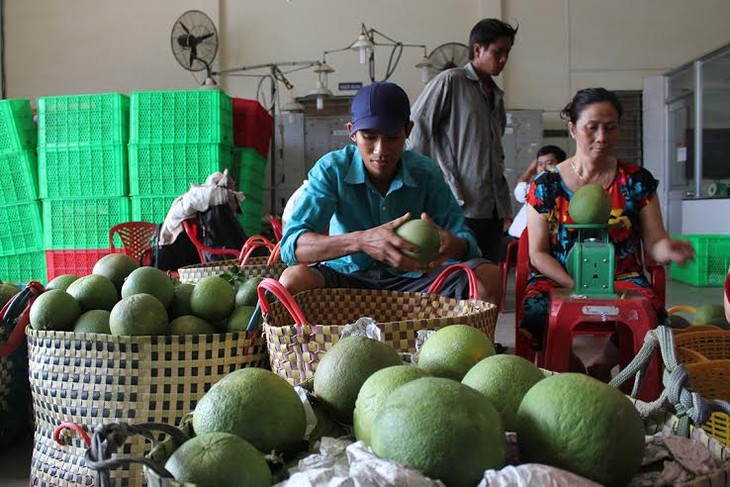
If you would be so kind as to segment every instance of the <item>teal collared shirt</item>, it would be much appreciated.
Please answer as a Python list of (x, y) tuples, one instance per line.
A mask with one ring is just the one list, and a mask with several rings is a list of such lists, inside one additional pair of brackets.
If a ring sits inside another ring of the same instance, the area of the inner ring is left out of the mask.
[[(351, 144), (340, 150), (328, 153), (318, 161), (308, 174), (308, 182), (290, 218), (286, 223), (281, 243), (281, 257), (290, 266), (298, 263), (295, 253), (297, 239), (302, 233), (311, 232), (324, 234), (329, 224), (329, 235), (337, 235), (377, 227), (410, 212), (413, 218), (419, 218), (424, 211), (442, 228), (466, 240), (469, 246), (462, 260), (481, 256), (473, 234), (464, 224), (464, 216), (443, 177), (441, 170), (431, 159), (411, 151), (404, 151), (394, 178), (386, 195), (381, 195), (369, 179), (362, 159), (355, 145)], [(356, 253), (325, 262), (329, 266), (338, 271), (345, 273), (376, 268), (388, 268), (395, 276), (404, 274), (362, 253)], [(404, 275), (418, 277), (418, 272)]]

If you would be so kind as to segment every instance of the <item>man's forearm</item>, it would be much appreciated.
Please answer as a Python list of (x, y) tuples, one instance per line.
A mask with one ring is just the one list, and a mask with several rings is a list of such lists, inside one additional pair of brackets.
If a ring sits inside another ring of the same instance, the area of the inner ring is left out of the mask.
[(353, 232), (335, 236), (327, 236), (311, 232), (307, 232), (300, 235), (297, 240), (295, 246), (295, 253), (296, 257), (299, 262), (320, 262), (334, 259), (359, 252), (358, 237), (358, 232)]

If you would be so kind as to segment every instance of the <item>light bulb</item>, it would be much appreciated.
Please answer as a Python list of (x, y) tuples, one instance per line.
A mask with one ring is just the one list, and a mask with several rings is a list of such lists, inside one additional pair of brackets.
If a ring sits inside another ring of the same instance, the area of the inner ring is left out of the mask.
[(365, 47), (361, 47), (358, 49), (359, 53), (359, 63), (361, 64), (365, 64), (367, 60), (367, 48)]
[(322, 110), (324, 107), (324, 97), (322, 96), (317, 96), (316, 99), (316, 109), (318, 110)]

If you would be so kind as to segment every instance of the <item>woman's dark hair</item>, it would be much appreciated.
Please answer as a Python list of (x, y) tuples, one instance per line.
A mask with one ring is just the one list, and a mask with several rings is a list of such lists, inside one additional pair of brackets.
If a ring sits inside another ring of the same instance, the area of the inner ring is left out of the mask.
[(609, 102), (617, 110), (619, 121), (622, 115), (622, 106), (616, 95), (612, 92), (603, 88), (587, 88), (577, 92), (572, 101), (568, 103), (560, 113), (562, 119), (566, 119), (575, 124), (580, 117), (581, 113), (590, 105), (601, 102)]
[(473, 27), (470, 33), (468, 48), (469, 59), (474, 60), (474, 44), (479, 44), (482, 46), (487, 46), (499, 38), (504, 37), (508, 37), (513, 45), (518, 28), (513, 26), (498, 19), (488, 18), (480, 21)]
[(566, 159), (566, 154), (560, 147), (553, 145), (547, 145), (540, 148), (538, 152), (536, 157), (540, 157), (549, 154), (553, 154), (559, 163)]

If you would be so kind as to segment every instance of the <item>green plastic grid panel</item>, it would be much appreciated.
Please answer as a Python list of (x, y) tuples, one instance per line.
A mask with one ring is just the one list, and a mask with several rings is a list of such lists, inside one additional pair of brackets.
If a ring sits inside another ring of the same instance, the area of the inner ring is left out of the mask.
[(0, 256), (10, 255), (43, 250), (43, 231), (40, 216), (39, 200), (22, 203), (0, 206), (0, 249)]
[(42, 251), (31, 252), (4, 256), (0, 256), (0, 280), (19, 284), (24, 284), (32, 280), (36, 280), (45, 284), (47, 281), (45, 253)]
[(261, 233), (262, 225), (262, 221), (261, 216), (257, 218), (249, 215), (239, 215), (237, 218), (247, 236), (259, 235)]
[(130, 94), (130, 143), (163, 143), (177, 144), (200, 143), (217, 143), (233, 146), (232, 111), (231, 98), (220, 90), (179, 90), (177, 91), (155, 91), (135, 92)]
[(210, 174), (231, 167), (233, 156), (231, 147), (220, 144), (129, 144), (129, 164), (130, 196), (147, 196), (186, 193), (190, 188), (190, 183), (203, 184)]
[(179, 195), (165, 195), (161, 196), (134, 196), (130, 197), (131, 205), (131, 212), (133, 221), (144, 221), (156, 223), (162, 223), (164, 220), (173, 202)]
[(234, 147), (233, 172), (233, 177), (238, 181), (250, 181), (248, 180), (260, 181), (262, 187), (265, 183), (268, 160), (253, 148), (243, 147)]
[(104, 196), (127, 196), (127, 148), (123, 145), (94, 145), (96, 146), (46, 149), (38, 149), (39, 194), (41, 198), (70, 198)]
[(116, 224), (130, 221), (130, 210), (128, 197), (109, 197), (107, 198), (71, 198), (49, 199), (43, 201), (43, 220), (44, 242), (46, 250), (104, 248), (108, 247), (108, 233), (110, 228)]
[(730, 235), (710, 234), (698, 235), (674, 235), (673, 238), (686, 240), (693, 244), (696, 253), (695, 260), (682, 266), (672, 263), (670, 267), (670, 278), (695, 286), (708, 287), (719, 287), (724, 285), (730, 263)]
[(257, 198), (253, 197), (247, 197), (241, 204), (241, 208), (244, 215), (248, 215), (259, 218), (263, 215), (263, 202), (261, 197)]
[(0, 155), (0, 205), (6, 205), (35, 200), (38, 198), (37, 184), (38, 180), (37, 160), (35, 151), (27, 150), (23, 150)]
[(35, 150), (37, 143), (37, 129), (33, 119), (33, 115), (29, 99), (7, 99), (5, 100), (0, 100), (0, 154), (5, 154), (11, 152), (30, 150)]
[(129, 125), (129, 97), (120, 93), (104, 93), (100, 94), (68, 95), (64, 96), (44, 97), (38, 99), (38, 148), (43, 149), (54, 147), (79, 147), (93, 145), (119, 145), (128, 143)]

